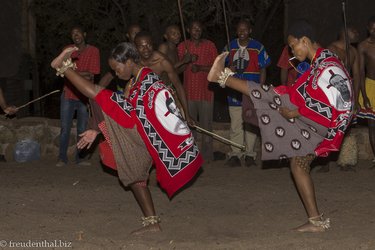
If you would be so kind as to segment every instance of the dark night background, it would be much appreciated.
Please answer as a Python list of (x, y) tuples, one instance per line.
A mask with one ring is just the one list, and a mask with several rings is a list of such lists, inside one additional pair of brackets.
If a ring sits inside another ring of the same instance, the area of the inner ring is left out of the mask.
[[(88, 36), (87, 42), (99, 48), (101, 52), (101, 65), (103, 74), (108, 68), (106, 59), (109, 50), (119, 42), (124, 41), (127, 27), (133, 23), (138, 23), (146, 30), (150, 31), (153, 36), (155, 47), (161, 42), (164, 27), (170, 24), (180, 24), (177, 0), (98, 0), (94, 1), (82, 0), (67, 0), (63, 1), (51, 0), (2, 0), (0, 4), (0, 26), (2, 33), (0, 51), (0, 83), (5, 91), (8, 103), (18, 106), (46, 93), (61, 87), (61, 80), (54, 76), (54, 71), (49, 67), (50, 62), (61, 50), (64, 45), (71, 43), (70, 36), (70, 29), (75, 24), (79, 24), (86, 28)], [(347, 22), (357, 28), (360, 33), (360, 41), (366, 37), (366, 23), (369, 17), (375, 15), (375, 1), (371, 0), (356, 1), (352, 0), (343, 1), (337, 0), (328, 1), (324, 0), (272, 0), (232, 1), (226, 0), (225, 5), (231, 39), (235, 38), (234, 29), (235, 23), (241, 18), (248, 18), (254, 23), (252, 37), (263, 43), (271, 58), (272, 63), (268, 70), (267, 81), (276, 85), (279, 80), (279, 71), (276, 65), (279, 56), (284, 45), (284, 33), (289, 23), (298, 18), (304, 18), (308, 20), (316, 27), (318, 39), (322, 46), (326, 46), (337, 38), (338, 31), (343, 25), (343, 2), (345, 2)], [(185, 24), (194, 19), (199, 19), (205, 24), (204, 37), (214, 41), (219, 51), (224, 47), (226, 40), (222, 0), (181, 0)], [(43, 116), (51, 118), (59, 118), (59, 94), (55, 94), (20, 111), (16, 117), (33, 116)], [(225, 100), (225, 90), (217, 89), (215, 93), (215, 121), (228, 121)]]

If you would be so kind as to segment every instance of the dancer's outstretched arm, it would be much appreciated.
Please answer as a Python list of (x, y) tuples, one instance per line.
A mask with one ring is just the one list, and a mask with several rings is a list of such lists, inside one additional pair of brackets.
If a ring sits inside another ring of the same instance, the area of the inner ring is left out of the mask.
[[(217, 56), (209, 72), (207, 79), (211, 82), (219, 82), (220, 77), (223, 71), (224, 71), (225, 59), (229, 52), (225, 52)], [(231, 88), (240, 92), (246, 95), (249, 95), (249, 88), (246, 80), (244, 80), (230, 76), (229, 76), (225, 82), (225, 86)]]
[[(91, 82), (83, 77), (72, 69), (73, 68), (69, 68), (64, 71), (64, 75), (81, 93), (87, 97), (92, 99), (96, 96), (95, 85)], [(69, 59), (71, 55), (74, 51), (78, 49), (79, 48), (74, 47), (70, 47), (70, 48), (65, 49), (62, 53), (51, 62), (51, 67), (55, 69), (57, 69), (63, 67), (63, 61)]]

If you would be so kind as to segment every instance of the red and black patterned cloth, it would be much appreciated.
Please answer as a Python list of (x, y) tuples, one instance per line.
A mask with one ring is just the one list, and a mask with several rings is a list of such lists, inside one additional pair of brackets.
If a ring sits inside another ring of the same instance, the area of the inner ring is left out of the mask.
[[(249, 81), (250, 95), (257, 110), (257, 114), (262, 136), (262, 159), (273, 159), (288, 158), (296, 156), (304, 156), (308, 154), (313, 154), (324, 157), (333, 151), (339, 151), (345, 132), (351, 121), (353, 113), (353, 91), (350, 77), (339, 59), (332, 53), (328, 50), (324, 50), (320, 48), (313, 59), (311, 68), (304, 73), (296, 82), (292, 87), (282, 86), (276, 88), (265, 86), (257, 86)], [(290, 109), (297, 109), (301, 115), (301, 118), (287, 120), (280, 115), (278, 111), (278, 107), (287, 107)]]
[(124, 100), (123, 96), (108, 90), (103, 90), (99, 92), (95, 99), (105, 113), (121, 126), (125, 128), (132, 128), (136, 126), (137, 130), (144, 142), (156, 168), (157, 179), (161, 187), (166, 190), (167, 194), (171, 197), (176, 191), (182, 187), (193, 178), (201, 166), (203, 162), (202, 158), (191, 132), (187, 124), (183, 119), (175, 103), (172, 95), (159, 77), (148, 68), (143, 68), (138, 78), (131, 87), (129, 97)]

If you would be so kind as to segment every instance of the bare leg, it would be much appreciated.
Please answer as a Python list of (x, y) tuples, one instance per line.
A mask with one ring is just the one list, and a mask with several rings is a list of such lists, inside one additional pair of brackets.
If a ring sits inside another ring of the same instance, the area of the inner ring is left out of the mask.
[(61, 66), (63, 61), (69, 58), (74, 51), (78, 50), (78, 48), (76, 47), (71, 47), (64, 49), (60, 54), (60, 55), (54, 59), (51, 63), (51, 67), (55, 69)]
[[(219, 84), (220, 77), (223, 77), (222, 73), (223, 74), (225, 75), (224, 67), (225, 63), (225, 59), (229, 52), (225, 52), (216, 57), (216, 58), (208, 74), (207, 79), (208, 81), (213, 82), (218, 82)], [(226, 86), (233, 89), (238, 91), (246, 95), (249, 95), (249, 88), (247, 82), (247, 80), (239, 79), (241, 78), (232, 77), (227, 75), (226, 81), (225, 82), (225, 86)]]
[[(132, 191), (134, 196), (138, 203), (143, 213), (144, 217), (155, 216), (155, 211), (153, 202), (149, 188), (148, 188), (146, 183), (142, 182), (137, 182), (139, 183), (132, 184), (130, 187)], [(159, 223), (154, 223), (156, 224), (150, 224), (132, 232), (131, 234), (134, 235), (139, 235), (143, 234), (147, 232), (156, 232), (161, 231), (161, 229)]]
[[(57, 70), (59, 67), (58, 73), (70, 80), (71, 83), (84, 95), (89, 98), (94, 98), (96, 95), (96, 87), (94, 83), (83, 77), (81, 75), (74, 71), (74, 64), (62, 65), (65, 60), (70, 58), (72, 53), (79, 49), (76, 47), (70, 47), (65, 49), (60, 54), (60, 55), (55, 58), (51, 63), (51, 67)], [(64, 68), (64, 71), (61, 71), (61, 68)]]
[[(310, 164), (313, 158), (309, 159), (305, 157), (293, 157), (291, 160), (291, 170), (296, 186), (298, 192), (301, 198), (306, 211), (309, 218), (319, 218), (320, 216), (317, 206), (313, 181), (310, 175)], [(305, 224), (295, 229), (300, 232), (321, 232), (326, 231), (324, 227), (313, 225), (310, 221)]]
[(225, 63), (225, 59), (228, 54), (228, 52), (225, 52), (216, 57), (216, 58), (211, 68), (207, 77), (207, 80), (211, 82), (217, 82), (222, 71), (223, 71)]

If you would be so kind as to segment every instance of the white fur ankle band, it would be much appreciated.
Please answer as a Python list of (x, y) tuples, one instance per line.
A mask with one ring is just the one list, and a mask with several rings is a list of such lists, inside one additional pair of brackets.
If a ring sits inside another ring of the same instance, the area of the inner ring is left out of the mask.
[(233, 73), (229, 68), (225, 68), (224, 71), (222, 71), (219, 77), (218, 81), (219, 85), (223, 88), (225, 88), (227, 79), (229, 78), (227, 77), (234, 75), (234, 71)]
[(64, 74), (67, 69), (72, 68), (74, 71), (77, 68), (75, 63), (73, 63), (71, 58), (70, 58), (66, 59), (66, 60), (62, 62), (62, 66), (60, 68), (56, 68), (56, 75), (59, 76), (64, 77)]
[(149, 225), (153, 225), (161, 222), (161, 220), (159, 216), (149, 216), (147, 217), (142, 217), (141, 220), (142, 218), (142, 223), (144, 227)]

